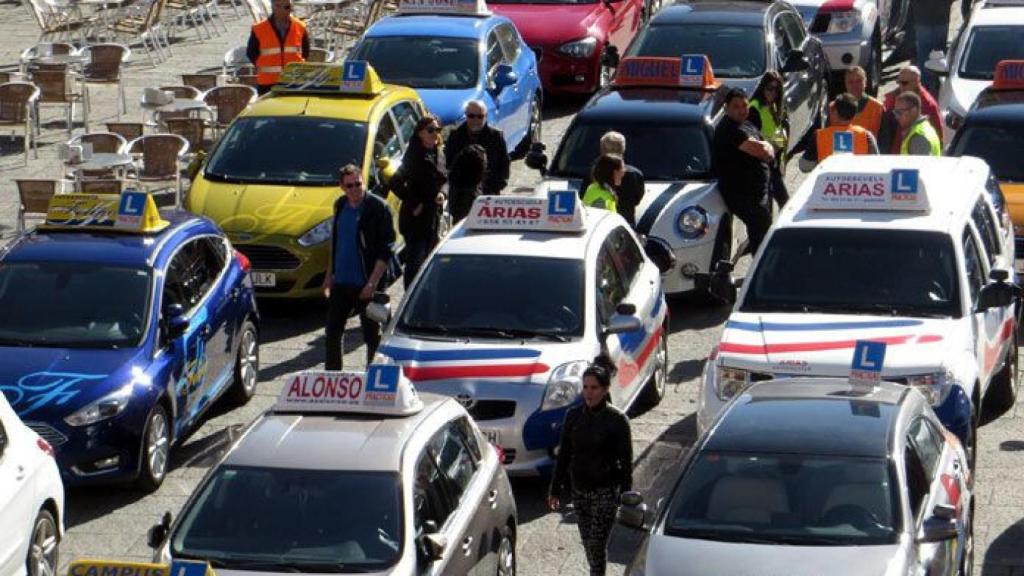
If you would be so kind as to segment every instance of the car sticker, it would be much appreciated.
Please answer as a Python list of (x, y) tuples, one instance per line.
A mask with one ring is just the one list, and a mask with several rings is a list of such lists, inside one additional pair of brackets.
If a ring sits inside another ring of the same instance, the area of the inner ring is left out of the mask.
[(61, 406), (65, 405), (81, 392), (80, 383), (106, 379), (107, 374), (89, 374), (81, 373), (40, 371), (22, 376), (14, 385), (0, 385), (0, 389), (19, 416), (24, 417), (47, 405)]

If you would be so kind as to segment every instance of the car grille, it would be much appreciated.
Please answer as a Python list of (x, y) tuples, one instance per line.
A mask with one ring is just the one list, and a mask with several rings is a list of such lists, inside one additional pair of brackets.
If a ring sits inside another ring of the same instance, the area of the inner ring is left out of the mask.
[(299, 268), (301, 262), (298, 257), (285, 249), (274, 246), (260, 245), (236, 245), (235, 248), (244, 254), (250, 261), (253, 269), (260, 270), (293, 270)]
[(515, 413), (516, 401), (498, 400), (479, 400), (467, 410), (475, 420), (480, 421), (494, 420), (512, 417)]
[(812, 34), (818, 34), (827, 32), (830, 24), (831, 17), (831, 13), (820, 13), (822, 14), (817, 14), (811, 24), (809, 31)]
[(26, 426), (30, 428), (46, 441), (53, 447), (59, 446), (67, 442), (67, 437), (51, 426), (47, 424), (39, 422), (25, 422)]

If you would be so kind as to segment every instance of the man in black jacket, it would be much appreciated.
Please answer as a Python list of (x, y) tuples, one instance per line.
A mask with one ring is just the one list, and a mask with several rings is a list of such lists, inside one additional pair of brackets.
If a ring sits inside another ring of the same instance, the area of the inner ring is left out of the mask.
[(326, 331), (326, 370), (342, 370), (342, 346), (346, 321), (354, 310), (358, 312), (367, 349), (367, 365), (371, 361), (380, 342), (380, 325), (366, 315), (366, 308), (374, 294), (380, 287), (391, 258), (394, 243), (396, 238), (391, 210), (384, 200), (374, 195), (366, 194), (361, 169), (350, 163), (341, 169), (341, 187), (344, 195), (335, 202), (331, 241), (323, 289), (329, 303)]
[(487, 109), (485, 104), (478, 100), (470, 100), (464, 108), (466, 120), (450, 133), (445, 143), (445, 155), (450, 178), (458, 178), (452, 171), (452, 164), (462, 150), (470, 145), (477, 144), (484, 148), (487, 158), (487, 168), (481, 189), (483, 195), (499, 195), (508, 183), (510, 172), (510, 159), (502, 130), (487, 125)]

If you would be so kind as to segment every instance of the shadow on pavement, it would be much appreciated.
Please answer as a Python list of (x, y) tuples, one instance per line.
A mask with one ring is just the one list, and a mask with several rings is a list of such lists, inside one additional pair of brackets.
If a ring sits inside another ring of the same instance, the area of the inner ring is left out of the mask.
[(1019, 520), (991, 540), (983, 559), (975, 558), (975, 569), (977, 574), (979, 567), (982, 574), (1007, 574), (1016, 573), (1024, 563), (1024, 554), (1021, 550), (1020, 543), (1024, 538), (1024, 520)]
[(669, 331), (674, 334), (686, 330), (699, 330), (723, 324), (727, 319), (732, 310), (732, 306), (728, 304), (709, 303), (694, 297), (681, 296), (668, 298), (668, 302), (670, 309), (670, 320)]

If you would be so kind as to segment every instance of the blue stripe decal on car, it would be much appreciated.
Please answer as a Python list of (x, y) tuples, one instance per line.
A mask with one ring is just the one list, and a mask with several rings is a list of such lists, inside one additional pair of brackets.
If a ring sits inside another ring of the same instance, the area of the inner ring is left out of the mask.
[(848, 322), (814, 323), (800, 324), (778, 323), (762, 323), (734, 321), (730, 320), (726, 324), (726, 328), (756, 332), (767, 331), (801, 331), (858, 329), (877, 328), (892, 328), (918, 326), (925, 324), (920, 320), (900, 320)]
[(675, 196), (680, 191), (684, 188), (685, 183), (680, 182), (669, 185), (648, 207), (638, 222), (636, 230), (638, 234), (645, 235), (649, 234), (657, 218), (665, 207)]
[(519, 348), (443, 350), (419, 350), (411, 348), (403, 348), (392, 346), (384, 346), (379, 349), (380, 353), (390, 357), (395, 361), (421, 361), (425, 362), (434, 361), (480, 360), (503, 359), (531, 359), (538, 358), (542, 353), (538, 350)]

